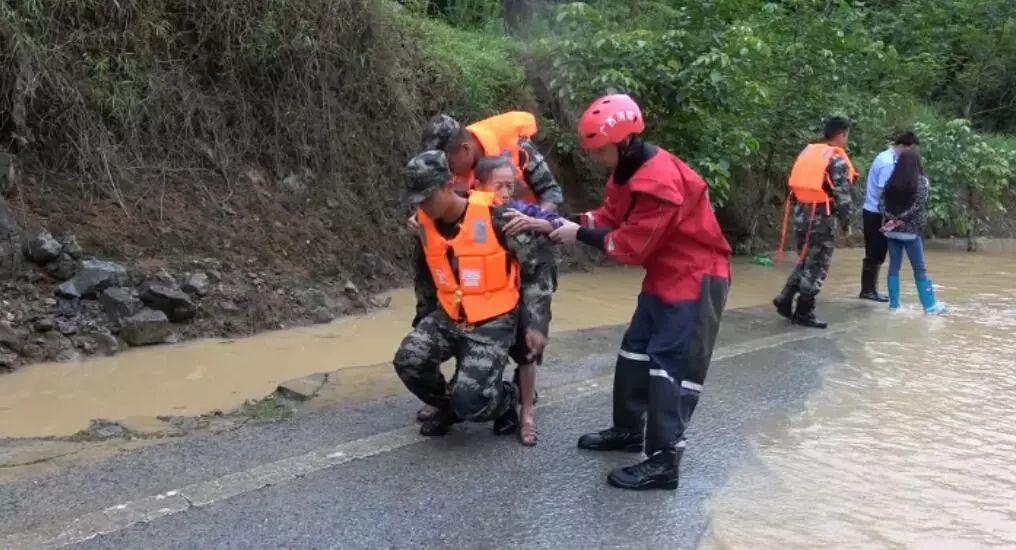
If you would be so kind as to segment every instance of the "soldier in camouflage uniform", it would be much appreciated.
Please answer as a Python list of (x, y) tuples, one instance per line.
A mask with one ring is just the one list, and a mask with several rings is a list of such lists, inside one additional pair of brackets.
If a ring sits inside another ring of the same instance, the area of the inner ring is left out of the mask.
[[(442, 150), (450, 155), (465, 143), (472, 154), (467, 154), (463, 163), (451, 167), (456, 176), (460, 178), (467, 177), (482, 156), (498, 156), (501, 151), (488, 151), (484, 152), (470, 132), (455, 119), (445, 114), (440, 114), (431, 119), (425, 127), (422, 142), (424, 149), (433, 150)], [(553, 212), (564, 200), (562, 191), (543, 156), (529, 138), (520, 138), (519, 143), (520, 154), (519, 167), (525, 182), (536, 197), (542, 209)]]
[[(422, 137), (422, 145), (425, 150), (442, 150), (448, 155), (450, 167), (456, 179), (454, 190), (463, 194), (468, 192), (472, 173), (480, 159), (485, 156), (498, 156), (501, 151), (485, 151), (473, 134), (456, 119), (446, 114), (439, 114), (430, 119), (425, 126)], [(519, 154), (517, 167), (525, 185), (516, 185), (517, 190), (528, 189), (532, 194), (522, 198), (539, 204), (540, 208), (549, 212), (556, 212), (558, 207), (563, 201), (563, 194), (545, 159), (529, 138), (520, 137), (518, 141)], [(423, 422), (433, 417), (437, 410), (425, 404), (417, 413), (417, 420)], [(408, 221), (408, 228), (415, 233), (419, 228), (414, 214)], [(419, 287), (429, 282), (417, 280), (415, 286)], [(426, 313), (418, 307), (417, 319)], [(517, 382), (520, 373), (517, 368), (514, 376)]]
[[(454, 423), (464, 420), (480, 422), (494, 420), (495, 433), (508, 434), (515, 432), (518, 421), (517, 405), (518, 391), (514, 383), (501, 380), (508, 358), (508, 350), (515, 341), (517, 309), (476, 325), (457, 323), (442, 306), (426, 260), (418, 254), (416, 285), (419, 312), (412, 331), (404, 339), (395, 356), (394, 368), (406, 387), (424, 402), (438, 409), (438, 413), (421, 425), (421, 434), (433, 436), (445, 435)], [(550, 321), (550, 302), (554, 288), (552, 244), (545, 236), (528, 233), (507, 236), (503, 228), (508, 222), (504, 206), (490, 206), (494, 233), (501, 245), (519, 265), (521, 302), (529, 321), (526, 339), (532, 353), (541, 353), (545, 344)], [(418, 206), (435, 220), (435, 226), (444, 238), (451, 239), (458, 233), (468, 201), (452, 190), (452, 178), (444, 153), (439, 151), (427, 151), (415, 157), (408, 164), (407, 200), (411, 206)], [(454, 356), (458, 363), (453, 383), (449, 385), (438, 367)]]
[[(790, 319), (796, 324), (816, 328), (826, 328), (827, 324), (815, 316), (815, 300), (828, 273), (834, 250), (837, 221), (845, 234), (849, 232), (854, 209), (851, 187), (856, 176), (847, 157), (835, 155), (829, 160), (827, 169), (828, 179), (824, 187), (830, 198), (830, 209), (827, 213), (825, 205), (795, 204), (793, 212), (794, 230), (799, 261), (780, 294), (773, 301), (780, 314)], [(833, 117), (826, 122), (825, 137), (829, 145), (845, 149), (849, 135), (849, 121), (840, 117)], [(793, 299), (798, 293), (797, 308), (793, 309)]]

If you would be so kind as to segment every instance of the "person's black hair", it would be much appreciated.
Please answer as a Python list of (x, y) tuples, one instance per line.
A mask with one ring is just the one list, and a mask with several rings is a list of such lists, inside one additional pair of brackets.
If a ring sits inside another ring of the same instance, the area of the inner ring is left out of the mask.
[(841, 134), (850, 130), (851, 124), (847, 118), (840, 116), (833, 116), (826, 121), (824, 129), (824, 136), (826, 140), (831, 140)]
[(915, 133), (911, 131), (907, 131), (897, 135), (893, 141), (893, 145), (912, 146), (919, 145), (919, 141)]
[(449, 153), (453, 152), (469, 141), (472, 136), (471, 132), (465, 128), (461, 128), (459, 132), (449, 138), (444, 150)]
[(905, 150), (899, 155), (892, 173), (883, 191), (886, 210), (891, 214), (900, 214), (909, 208), (914, 202), (923, 172), (920, 156), (916, 150)]

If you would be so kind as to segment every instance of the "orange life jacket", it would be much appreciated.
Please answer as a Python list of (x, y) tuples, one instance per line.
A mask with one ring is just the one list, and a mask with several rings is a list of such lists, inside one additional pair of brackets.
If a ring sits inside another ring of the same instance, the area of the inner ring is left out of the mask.
[[(529, 112), (514, 111), (505, 113), (471, 124), (467, 128), (482, 146), (484, 155), (489, 156), (498, 156), (507, 152), (510, 156), (513, 165), (516, 169), (517, 179), (524, 182), (524, 186), (517, 186), (516, 198), (533, 204), (537, 203), (537, 197), (523, 177), (523, 162), (522, 153), (519, 146), (519, 141), (523, 138), (531, 138), (537, 133), (538, 129), (535, 116)], [(470, 182), (474, 178), (470, 175)]]
[(847, 163), (851, 184), (855, 181), (858, 175), (845, 151), (841, 148), (822, 143), (814, 143), (807, 146), (798, 156), (791, 171), (788, 183), (789, 189), (797, 201), (804, 204), (827, 204), (827, 210), (830, 198), (825, 185), (833, 186), (827, 171), (831, 159), (835, 156), (841, 156)]
[[(780, 247), (777, 253), (778, 262), (782, 261), (788, 229), (792, 198), (803, 204), (808, 204), (812, 206), (811, 218), (813, 219), (818, 206), (823, 204), (827, 215), (831, 214), (829, 189), (834, 185), (828, 174), (828, 167), (832, 157), (841, 156), (846, 161), (851, 185), (855, 182), (859, 174), (854, 168), (849, 157), (844, 149), (823, 143), (812, 143), (805, 147), (794, 162), (788, 182), (789, 193), (786, 201)], [(803, 261), (808, 251), (808, 244), (806, 239), (798, 261)]]
[[(450, 240), (441, 235), (434, 221), (421, 210), (418, 211), (424, 255), (436, 289), (439, 303), (453, 321), (477, 324), (513, 311), (519, 303), (519, 270), (517, 262), (499, 242), (495, 233), (490, 208), (495, 199), (494, 194), (474, 191), (470, 195), (459, 233)], [(448, 257), (450, 248), (454, 262)]]

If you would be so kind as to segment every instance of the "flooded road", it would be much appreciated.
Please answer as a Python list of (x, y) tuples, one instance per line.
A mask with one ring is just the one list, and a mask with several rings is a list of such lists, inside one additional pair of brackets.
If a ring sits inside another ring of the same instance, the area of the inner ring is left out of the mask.
[(736, 472), (709, 504), (712, 532), (705, 545), (714, 548), (841, 548), (848, 540), (850, 548), (1016, 548), (1016, 369), (1016, 248), (999, 247), (975, 256), (934, 251), (927, 264), (951, 310), (947, 317), (927, 318), (919, 311), (908, 270), (904, 270), (904, 312), (877, 318), (863, 331), (853, 331), (837, 343), (847, 362), (827, 370), (821, 390), (811, 396), (806, 409), (793, 417), (764, 421), (756, 445), (757, 462)]
[[(338, 371), (340, 398), (365, 400), (404, 391), (388, 364), (408, 329), (415, 308), (411, 288), (391, 292), (391, 307), (366, 316), (347, 318), (328, 325), (264, 333), (250, 338), (233, 340), (212, 339), (135, 350), (116, 356), (77, 363), (33, 365), (0, 378), (0, 437), (66, 436), (88, 427), (91, 418), (115, 420), (131, 417), (178, 416), (199, 415), (215, 410), (227, 411), (252, 398), (260, 398), (274, 391), (280, 382), (314, 373)], [(552, 331), (560, 332), (628, 322), (643, 273), (637, 269), (614, 267), (563, 276), (554, 303)], [(774, 269), (743, 264), (738, 270), (739, 282), (730, 301), (732, 308), (767, 302), (781, 277)]]
[[(193, 483), (233, 495), (219, 484), (274, 472), (278, 462), (307, 467), (302, 455), (338, 457), (355, 450), (365, 458), (251, 490), (193, 513), (184, 502), (178, 514), (95, 541), (94, 548), (240, 545), (334, 545), (337, 535), (373, 548), (392, 542), (376, 525), (407, 525), (399, 540), (410, 548), (438, 545), (561, 548), (586, 539), (607, 547), (668, 547), (747, 548), (1016, 548), (1016, 398), (1016, 247), (1003, 243), (976, 255), (940, 246), (929, 251), (929, 268), (951, 313), (945, 317), (924, 317), (906, 268), (902, 312), (855, 300), (861, 252), (839, 250), (819, 306), (835, 323), (828, 332), (789, 328), (766, 307), (728, 313), (720, 354), (693, 429), (694, 451), (687, 459), (679, 493), (622, 494), (602, 483), (605, 469), (629, 461), (631, 456), (593, 455), (574, 450), (575, 435), (603, 422), (610, 404), (608, 378), (610, 343), (591, 353), (596, 332), (565, 332), (628, 321), (640, 272), (615, 268), (565, 276), (554, 305), (559, 357), (600, 353), (602, 358), (543, 372), (548, 403), (540, 411), (541, 444), (526, 450), (506, 438), (493, 438), (485, 426), (463, 426), (441, 441), (419, 441), (409, 418), (417, 405), (395, 379), (387, 362), (407, 327), (412, 305), (408, 291), (394, 292), (392, 309), (322, 327), (285, 331), (232, 342), (208, 341), (146, 350), (78, 365), (41, 365), (0, 379), (0, 428), (5, 433), (71, 433), (92, 418), (201, 413), (272, 392), (278, 381), (313, 372), (336, 371), (340, 381), (325, 398), (344, 405), (211, 438), (185, 438), (89, 467), (66, 468), (50, 481), (25, 480), (0, 492), (0, 504), (16, 503), (8, 532), (20, 531), (130, 501), (145, 504), (147, 496), (178, 487), (198, 495)], [(737, 262), (731, 308), (768, 303), (789, 267), (766, 268)], [(484, 534), (461, 527), (487, 520)], [(443, 514), (433, 514), (433, 502), (444, 502)], [(499, 462), (495, 469), (462, 467)]]
[[(389, 362), (413, 315), (413, 297), (410, 289), (392, 292), (392, 307), (361, 317), (347, 318), (329, 325), (271, 332), (240, 340), (206, 340), (135, 350), (117, 356), (78, 363), (33, 365), (0, 378), (0, 437), (67, 436), (87, 427), (90, 420), (169, 415), (198, 415), (214, 410), (229, 410), (249, 399), (270, 394), (280, 382), (313, 373), (337, 371), (343, 399), (371, 399), (402, 390), (390, 368), (379, 366)], [(1016, 252), (999, 246), (979, 256), (945, 248), (931, 252), (929, 263), (945, 301), (959, 301), (948, 326), (975, 327), (985, 320), (967, 316), (967, 311), (980, 308), (981, 300), (1006, 300), (1012, 290), (1011, 273), (1016, 273)], [(641, 277), (641, 270), (614, 267), (563, 276), (554, 301), (553, 331), (560, 332), (628, 322)], [(756, 266), (740, 259), (736, 263), (734, 284), (728, 307), (734, 308), (767, 303), (781, 284), (788, 265), (776, 269)], [(822, 299), (829, 300), (851, 299), (855, 291), (860, 250), (838, 250)], [(917, 295), (905, 284), (905, 300), (913, 313)], [(982, 333), (974, 330), (965, 346), (984, 341)], [(911, 333), (893, 336), (914, 342)], [(969, 268), (981, 273), (975, 281)], [(1004, 310), (993, 313), (1005, 317)]]

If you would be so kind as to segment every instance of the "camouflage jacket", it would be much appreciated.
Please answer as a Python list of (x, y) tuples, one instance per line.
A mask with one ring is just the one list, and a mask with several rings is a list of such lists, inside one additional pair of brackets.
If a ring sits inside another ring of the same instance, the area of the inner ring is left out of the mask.
[[(508, 220), (502, 216), (507, 208), (500, 206), (493, 206), (492, 213), (495, 233), (501, 243), (519, 263), (521, 279), (521, 312), (526, 318), (528, 327), (547, 335), (551, 318), (551, 298), (556, 286), (554, 249), (551, 242), (546, 236), (528, 232), (507, 236), (502, 229)], [(416, 313), (413, 326), (439, 307), (436, 289), (428, 266), (425, 261), (420, 240), (416, 239), (414, 256), (415, 268), (414, 286), (417, 300)]]
[(520, 162), (525, 180), (533, 192), (541, 203), (551, 203), (559, 206), (564, 199), (562, 190), (553, 175), (544, 157), (537, 149), (530, 139), (522, 138), (519, 143), (521, 156)]
[(847, 162), (843, 157), (834, 156), (830, 161), (827, 171), (832, 183), (831, 193), (832, 201), (832, 212), (840, 222), (840, 227), (845, 231), (849, 228), (854, 214), (854, 203), (852, 191), (852, 183)]

